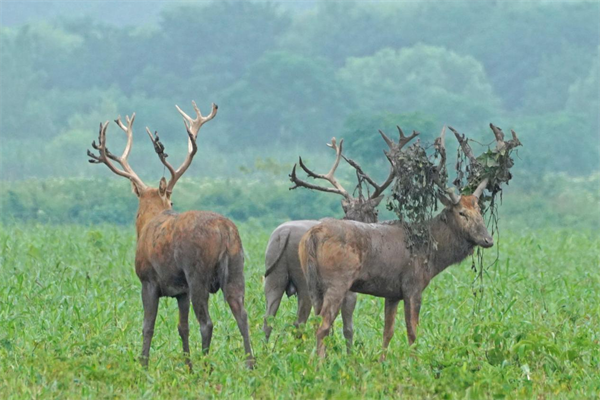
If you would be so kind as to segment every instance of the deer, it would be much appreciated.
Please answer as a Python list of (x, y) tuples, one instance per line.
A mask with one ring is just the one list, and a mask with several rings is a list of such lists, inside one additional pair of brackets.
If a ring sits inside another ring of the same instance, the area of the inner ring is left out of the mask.
[(127, 139), (125, 148), (121, 156), (111, 153), (106, 146), (106, 134), (109, 121), (100, 124), (98, 143), (92, 141), (92, 146), (98, 153), (87, 152), (92, 164), (104, 164), (114, 173), (130, 180), (133, 193), (137, 196), (139, 203), (136, 222), (137, 247), (135, 257), (135, 271), (141, 283), (141, 294), (143, 306), (143, 342), (140, 360), (143, 367), (147, 368), (151, 343), (153, 336), (160, 297), (173, 297), (177, 299), (179, 314), (178, 330), (181, 340), (186, 363), (191, 373), (192, 365), (190, 358), (188, 316), (191, 303), (200, 327), (203, 354), (209, 353), (212, 336), (213, 324), (209, 314), (209, 295), (221, 289), (235, 319), (243, 340), (247, 366), (253, 368), (254, 362), (249, 335), (248, 319), (244, 304), (245, 287), (244, 272), (244, 252), (237, 228), (233, 222), (221, 215), (208, 211), (188, 211), (180, 213), (173, 211), (171, 198), (174, 187), (183, 174), (187, 171), (197, 151), (197, 136), (201, 127), (217, 115), (218, 106), (213, 103), (209, 116), (203, 116), (196, 104), (192, 102), (197, 117), (192, 118), (176, 105), (178, 112), (182, 115), (188, 138), (188, 153), (182, 164), (176, 170), (167, 160), (167, 155), (156, 131), (153, 136), (149, 128), (145, 128), (163, 165), (170, 174), (169, 182), (162, 176), (158, 188), (147, 186), (128, 164), (128, 157), (132, 147), (135, 112), (123, 123), (120, 116), (115, 121), (119, 128), (125, 132)]
[[(475, 246), (490, 248), (494, 242), (488, 231), (480, 209), (479, 200), (483, 192), (488, 186), (489, 178), (482, 178), (471, 195), (457, 195), (452, 188), (447, 188), (440, 179), (442, 168), (445, 168), (445, 128), (435, 143), (440, 152), (441, 157), (432, 181), (439, 189), (437, 196), (444, 207), (440, 213), (425, 223), (435, 244), (427, 249), (423, 246), (410, 248), (405, 240), (409, 232), (406, 224), (399, 220), (374, 223), (329, 219), (309, 229), (300, 240), (299, 253), (301, 267), (307, 281), (308, 289), (315, 312), (323, 319), (316, 331), (316, 345), (318, 357), (325, 358), (326, 352), (323, 340), (327, 336), (345, 298), (350, 291), (385, 298), (384, 315), (383, 350), (380, 360), (385, 360), (387, 349), (394, 332), (395, 319), (399, 302), (404, 300), (404, 311), (409, 347), (415, 343), (423, 292), (433, 278), (450, 266), (459, 263), (474, 251)], [(513, 140), (505, 142), (501, 130), (490, 124), (496, 136), (497, 149), (509, 150), (521, 144), (513, 130)], [(451, 128), (468, 156), (471, 165), (477, 161), (464, 138)]]
[[(266, 312), (262, 329), (268, 342), (272, 329), (268, 321), (269, 317), (275, 317), (281, 302), (284, 292), (290, 297), (295, 294), (298, 300), (297, 318), (294, 324), (297, 328), (308, 320), (312, 307), (306, 282), (300, 266), (298, 247), (301, 237), (312, 227), (320, 223), (320, 220), (302, 220), (283, 223), (274, 230), (269, 239), (265, 254), (265, 276), (264, 289), (266, 301)], [(331, 169), (325, 174), (318, 174), (309, 169), (300, 156), (298, 163), (308, 176), (328, 182), (333, 187), (323, 187), (297, 178), (295, 164), (289, 178), (295, 184), (290, 190), (301, 187), (343, 196), (341, 203), (344, 214), (343, 220), (352, 220), (364, 222), (377, 222), (378, 213), (376, 208), (384, 197), (383, 193), (393, 181), (395, 171), (392, 167), (385, 181), (379, 185), (368, 175), (358, 163), (343, 154), (343, 138), (337, 146), (335, 136), (327, 146), (335, 151), (336, 157)], [(342, 158), (355, 169), (358, 177), (359, 197), (353, 197), (339, 182), (334, 175)], [(344, 299), (342, 306), (343, 331), (348, 351), (352, 348), (353, 338), (353, 314), (356, 303), (356, 293), (348, 292)], [(397, 156), (404, 146), (420, 133), (414, 132), (407, 137), (399, 126), (397, 127), (400, 135), (398, 143), (394, 143), (382, 130), (378, 131), (390, 150), (385, 153), (388, 160)], [(364, 180), (375, 189), (365, 199), (360, 188)]]

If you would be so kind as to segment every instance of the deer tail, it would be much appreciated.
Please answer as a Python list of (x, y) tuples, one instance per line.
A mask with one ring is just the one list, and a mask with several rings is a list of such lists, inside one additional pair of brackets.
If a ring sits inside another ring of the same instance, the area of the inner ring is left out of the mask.
[(318, 260), (317, 255), (318, 245), (317, 247), (318, 238), (315, 232), (311, 229), (302, 237), (299, 248), (299, 252), (302, 268), (306, 278), (311, 301), (315, 310), (315, 314), (319, 316), (323, 303), (323, 292), (321, 278), (318, 272)]
[(284, 253), (287, 247), (289, 241), (290, 233), (289, 229), (285, 229), (279, 234), (278, 232), (278, 240), (269, 241), (266, 252), (265, 259), (265, 265), (266, 269), (265, 276), (266, 278), (275, 269), (277, 265)]

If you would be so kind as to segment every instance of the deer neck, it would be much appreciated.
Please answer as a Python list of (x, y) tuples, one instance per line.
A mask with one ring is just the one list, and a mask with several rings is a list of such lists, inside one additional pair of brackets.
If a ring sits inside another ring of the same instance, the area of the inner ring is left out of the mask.
[(136, 226), (137, 238), (139, 238), (142, 232), (149, 222), (164, 211), (166, 210), (163, 205), (155, 204), (144, 204), (140, 203), (140, 204), (136, 218)]
[(429, 259), (429, 267), (432, 274), (432, 278), (444, 270), (449, 266), (460, 262), (473, 252), (474, 245), (469, 241), (449, 223), (449, 218), (445, 209), (433, 219), (430, 227), (433, 240), (437, 244), (437, 248), (433, 250)]

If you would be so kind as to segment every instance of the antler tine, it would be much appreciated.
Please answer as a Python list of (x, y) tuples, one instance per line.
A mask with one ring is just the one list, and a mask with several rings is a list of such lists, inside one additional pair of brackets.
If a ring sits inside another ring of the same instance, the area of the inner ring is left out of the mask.
[[(216, 116), (218, 108), (216, 104), (212, 103), (211, 113), (207, 117), (202, 116), (200, 110), (194, 101), (191, 102), (196, 113), (196, 118), (192, 118), (183, 111), (179, 106), (175, 106), (179, 113), (182, 115), (188, 136), (188, 154), (180, 167), (176, 171), (166, 160), (166, 154), (163, 158), (157, 150), (162, 163), (170, 170), (171, 178), (167, 186), (167, 193), (171, 193), (176, 183), (189, 167), (197, 151), (197, 145), (196, 141), (199, 130), (203, 124), (211, 120)], [(164, 147), (161, 142), (162, 149), (164, 150)]]
[(484, 178), (479, 184), (473, 194), (476, 198), (480, 198), (481, 194), (482, 194), (484, 189), (486, 188), (489, 181), (489, 178)]
[(399, 126), (397, 126), (399, 133), (399, 139), (398, 143), (395, 143), (381, 130), (378, 131), (388, 146), (389, 148), (389, 152), (384, 152), (388, 158), (394, 159), (399, 153), (402, 148), (414, 138), (420, 134), (419, 132), (415, 131), (409, 136), (407, 137)]
[(296, 172), (296, 164), (294, 164), (293, 170), (289, 176), (291, 181), (295, 184), (294, 186), (289, 188), (290, 191), (299, 187), (304, 187), (312, 190), (316, 190), (331, 193), (339, 194), (347, 197), (341, 192), (337, 189), (324, 187), (312, 184), (302, 180), (297, 177)]
[(409, 136), (407, 137), (399, 126), (397, 126), (399, 133), (399, 139), (398, 143), (394, 143), (381, 129), (379, 132), (383, 139), (389, 147), (389, 151), (384, 151), (385, 156), (391, 164), (390, 171), (386, 180), (382, 185), (377, 185), (368, 180), (376, 189), (370, 198), (374, 198), (378, 196), (392, 183), (395, 176), (394, 161), (399, 155), (402, 148), (414, 138), (419, 135), (419, 132), (415, 131)]
[[(450, 200), (453, 204), (457, 204), (460, 200), (461, 196), (456, 194), (452, 188), (448, 188), (442, 181), (441, 175), (445, 173), (446, 165), (445, 167), (446, 159), (445, 137), (446, 127), (447, 126), (443, 126), (442, 130), (439, 137), (435, 139), (434, 146), (440, 154), (440, 161), (438, 165), (434, 167), (433, 181), (443, 192)], [(449, 127), (451, 130), (453, 129)]]
[(414, 130), (412, 134), (411, 135), (407, 137), (402, 130), (400, 126), (396, 125), (400, 136), (398, 145), (399, 149), (398, 150), (402, 149), (403, 147), (415, 137), (419, 135), (420, 133)]
[(311, 189), (340, 194), (346, 198), (351, 199), (350, 195), (336, 179), (334, 175), (337, 168), (342, 157), (343, 143), (343, 139), (340, 140), (339, 147), (337, 144), (335, 136), (327, 146), (336, 151), (336, 158), (334, 163), (329, 172), (325, 175), (316, 173), (305, 166), (300, 156), (299, 161), (300, 166), (307, 174), (307, 175), (313, 178), (326, 180), (331, 183), (335, 189), (327, 188), (305, 182), (297, 178), (295, 173), (296, 165), (294, 166), (290, 179), (297, 185), (289, 189), (294, 189), (301, 186)]
[[(135, 115), (134, 113), (131, 120), (127, 117), (128, 127), (124, 127), (119, 117), (116, 121), (119, 126), (127, 132), (128, 140), (126, 147), (122, 156), (118, 157), (112, 154), (106, 147), (106, 133), (109, 122), (107, 120), (104, 124), (100, 123), (98, 142), (97, 146), (94, 140), (92, 143), (92, 147), (100, 152), (98, 157), (89, 150), (88, 149), (87, 154), (90, 158), (89, 162), (97, 164), (99, 163), (103, 163), (114, 173), (129, 179), (138, 186), (140, 190), (146, 189), (146, 186), (136, 173), (131, 168), (127, 162), (127, 157), (131, 149), (132, 141), (132, 126)], [(123, 170), (121, 170), (115, 167), (110, 160), (113, 160), (117, 162), (122, 166)]]
[(511, 130), (512, 137), (513, 139), (508, 141), (504, 141), (504, 134), (500, 128), (490, 123), (490, 127), (492, 130), (496, 139), (496, 145), (498, 151), (506, 150), (507, 151), (513, 148), (522, 145), (518, 138), (514, 130)]
[(160, 140), (159, 136), (156, 130), (153, 135), (148, 127), (146, 127), (146, 131), (152, 142), (156, 153), (158, 154), (159, 158), (163, 164), (169, 171), (172, 177), (175, 176), (176, 172), (170, 163), (165, 159), (169, 156), (164, 151), (165, 147)]
[(203, 117), (198, 107), (194, 101), (191, 102), (196, 113), (196, 118), (194, 119), (187, 115), (177, 104), (176, 106), (177, 110), (182, 116), (186, 125), (192, 133), (192, 134), (195, 139), (199, 130), (203, 124), (213, 119), (216, 115), (218, 110), (218, 106), (214, 103), (210, 106), (212, 107), (211, 112), (207, 117)]
[(466, 137), (463, 133), (462, 135), (452, 127), (448, 126), (449, 129), (453, 132), (459, 143), (465, 155), (469, 160), (472, 163), (476, 163), (477, 161), (475, 156), (468, 142)]
[(127, 114), (125, 118), (126, 118), (127, 126), (125, 126), (121, 120), (121, 115), (115, 121), (120, 128), (126, 133), (127, 137), (127, 144), (125, 149), (121, 157), (124, 159), (127, 159), (131, 150), (133, 137), (132, 127), (135, 117), (135, 113), (133, 113), (131, 119)]

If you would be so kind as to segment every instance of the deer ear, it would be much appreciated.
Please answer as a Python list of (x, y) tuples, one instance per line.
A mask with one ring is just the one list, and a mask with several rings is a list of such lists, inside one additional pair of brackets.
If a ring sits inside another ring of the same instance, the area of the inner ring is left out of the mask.
[(382, 201), (385, 196), (386, 195), (381, 195), (377, 197), (369, 200), (369, 201), (373, 208), (377, 207), (381, 201)]
[(162, 177), (159, 184), (159, 192), (160, 196), (164, 197), (166, 195), (167, 187), (167, 182), (165, 178), (163, 177)]
[(141, 195), (141, 191), (136, 184), (132, 181), (131, 182), (132, 188), (132, 192), (139, 198)]

